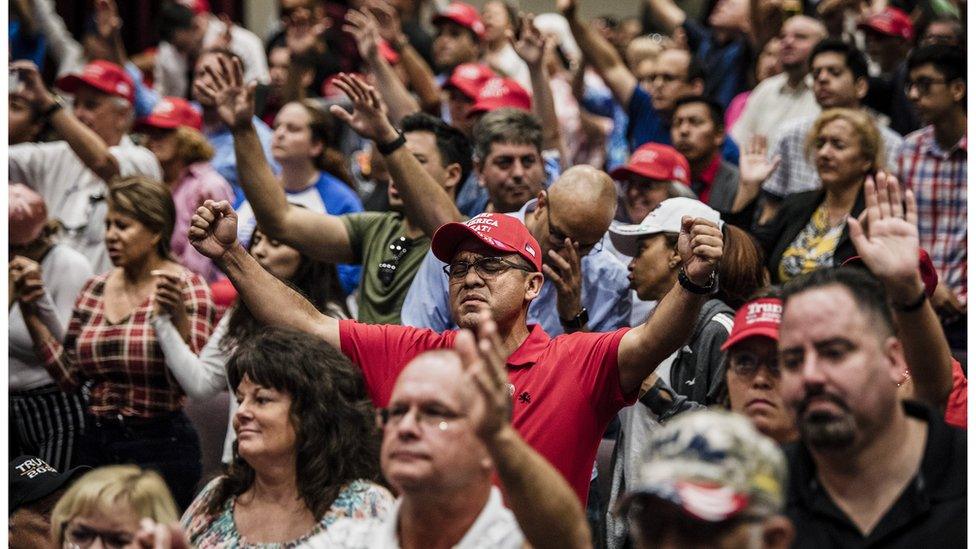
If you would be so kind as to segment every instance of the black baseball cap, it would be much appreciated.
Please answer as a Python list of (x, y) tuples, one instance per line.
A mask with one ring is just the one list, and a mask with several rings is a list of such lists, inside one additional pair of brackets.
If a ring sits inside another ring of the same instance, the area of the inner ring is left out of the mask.
[(62, 473), (58, 471), (39, 457), (27, 455), (22, 455), (9, 462), (9, 511), (8, 516), (13, 514), (17, 509), (29, 503), (43, 498), (55, 492), (77, 477), (92, 469), (87, 466), (79, 466)]

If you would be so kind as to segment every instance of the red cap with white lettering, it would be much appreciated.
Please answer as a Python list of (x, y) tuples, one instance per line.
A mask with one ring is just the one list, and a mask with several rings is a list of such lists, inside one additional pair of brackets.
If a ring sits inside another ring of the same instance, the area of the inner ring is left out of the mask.
[(489, 247), (500, 252), (518, 254), (524, 258), (541, 273), (542, 267), (542, 251), (537, 241), (530, 233), (522, 221), (510, 215), (493, 213), (482, 213), (463, 223), (455, 222), (445, 224), (436, 231), (431, 242), (431, 250), (438, 259), (446, 263), (451, 262), (458, 248), (463, 242), (476, 238)]
[(73, 93), (82, 85), (86, 85), (107, 94), (123, 98), (131, 104), (135, 101), (135, 88), (131, 78), (122, 67), (108, 61), (96, 60), (85, 65), (81, 73), (69, 74), (57, 80), (54, 85), (66, 92)]
[(531, 111), (531, 96), (523, 87), (514, 80), (508, 78), (496, 77), (488, 80), (479, 91), (475, 102), (468, 111), (468, 117), (502, 108), (514, 108), (526, 111)]
[(722, 345), (721, 350), (726, 351), (732, 346), (746, 339), (753, 337), (764, 337), (778, 342), (783, 306), (783, 302), (778, 298), (761, 298), (746, 303), (736, 313), (733, 326), (729, 337)]

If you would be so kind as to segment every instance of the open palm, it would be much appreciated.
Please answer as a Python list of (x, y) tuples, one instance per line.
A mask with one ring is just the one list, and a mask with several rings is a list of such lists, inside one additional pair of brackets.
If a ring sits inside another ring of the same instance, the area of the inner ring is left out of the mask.
[(195, 84), (195, 88), (200, 94), (214, 105), (222, 122), (231, 127), (238, 127), (250, 124), (255, 112), (254, 99), (255, 84), (247, 85), (243, 84), (243, 67), (240, 60), (236, 57), (230, 62), (223, 56), (216, 56), (219, 68), (209, 65), (204, 69), (210, 77), (209, 81), (198, 80)]
[(904, 208), (897, 178), (887, 174), (879, 173), (876, 178), (869, 177), (865, 184), (865, 209), (859, 220), (849, 219), (848, 224), (850, 237), (860, 257), (871, 272), (881, 280), (902, 280), (911, 279), (917, 273), (919, 257), (919, 235), (917, 225), (917, 208), (914, 196), (910, 190), (906, 190)]

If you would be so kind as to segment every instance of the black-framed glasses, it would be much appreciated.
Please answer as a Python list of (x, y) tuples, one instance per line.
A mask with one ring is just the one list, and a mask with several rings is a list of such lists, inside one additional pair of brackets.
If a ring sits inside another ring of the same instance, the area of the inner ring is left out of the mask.
[(111, 549), (122, 549), (130, 545), (134, 539), (134, 535), (123, 532), (105, 532), (82, 525), (74, 525), (69, 527), (70, 521), (64, 521), (62, 528), (64, 537), (64, 541), (68, 547), (82, 549), (86, 549), (94, 544), (96, 539), (100, 540), (102, 546)]
[[(546, 207), (548, 231), (549, 235), (548, 239), (551, 247), (556, 250), (564, 249), (566, 239), (575, 240), (567, 235), (553, 224), (551, 216), (552, 210), (552, 202), (549, 198), (548, 192), (546, 195)], [(580, 257), (588, 255), (592, 251), (600, 251), (603, 247), (603, 238), (593, 243), (579, 246), (579, 253)]]
[(437, 429), (443, 431), (447, 430), (452, 423), (465, 416), (446, 409), (415, 406), (393, 405), (389, 407), (377, 409), (376, 414), (377, 423), (380, 427), (397, 426), (411, 411), (415, 409), (415, 421), (426, 428)]
[(499, 257), (488, 256), (477, 259), (473, 262), (463, 261), (454, 262), (443, 267), (443, 271), (448, 275), (450, 279), (457, 280), (463, 279), (472, 267), (480, 278), (486, 280), (492, 279), (504, 272), (510, 269), (516, 269), (528, 272), (533, 272), (532, 269), (504, 259)]
[(778, 378), (780, 374), (778, 359), (775, 355), (771, 356), (765, 356), (749, 351), (739, 351), (730, 353), (728, 361), (728, 366), (732, 371), (736, 375), (749, 378), (755, 375), (759, 370), (759, 368), (764, 366), (772, 377)]
[(384, 286), (389, 286), (394, 280), (400, 262), (413, 246), (413, 241), (403, 236), (402, 236), (390, 243), (389, 248), (392, 254), (390, 258), (379, 263), (378, 268), (378, 277)]
[(905, 81), (905, 90), (906, 95), (910, 94), (912, 89), (914, 88), (918, 90), (920, 94), (928, 94), (932, 86), (939, 84), (946, 84), (949, 82), (945, 79), (936, 79), (924, 77), (913, 80), (910, 79)]

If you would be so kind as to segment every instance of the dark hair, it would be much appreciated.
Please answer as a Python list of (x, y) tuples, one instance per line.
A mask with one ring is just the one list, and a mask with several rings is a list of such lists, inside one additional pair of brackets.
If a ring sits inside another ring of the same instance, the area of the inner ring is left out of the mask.
[(751, 235), (740, 228), (726, 223), (723, 227), (724, 247), (722, 259), (718, 266), (719, 288), (716, 298), (722, 301), (733, 309), (737, 309), (747, 302), (756, 291), (764, 287), (766, 283), (764, 254)]
[(811, 66), (814, 59), (819, 55), (825, 53), (837, 53), (843, 56), (845, 65), (852, 73), (855, 81), (862, 78), (868, 78), (868, 63), (865, 54), (854, 46), (836, 38), (826, 38), (819, 42), (812, 51), (809, 58)]
[(184, 30), (193, 27), (194, 12), (191, 9), (174, 1), (166, 1), (161, 3), (159, 10), (156, 15), (156, 25), (160, 38), (165, 41), (171, 41), (175, 32), (179, 30)]
[(705, 68), (703, 62), (693, 53), (689, 53), (689, 61), (687, 73), (686, 83), (691, 83), (696, 80), (700, 80), (704, 83), (706, 80)]
[(318, 170), (327, 172), (339, 179), (353, 190), (358, 191), (355, 180), (351, 174), (344, 155), (340, 151), (340, 127), (336, 119), (329, 111), (321, 107), (314, 99), (302, 99), (294, 102), (303, 107), (309, 116), (309, 127), (312, 139), (322, 144), (323, 148), (322, 153), (312, 161)]
[(445, 167), (457, 163), (461, 169), (459, 184), (466, 181), (472, 169), (472, 151), (470, 142), (466, 136), (459, 130), (436, 117), (422, 112), (418, 112), (407, 116), (401, 121), (401, 128), (404, 133), (419, 132), (427, 132), (434, 135), (437, 147), (442, 160), (442, 166)]
[(700, 95), (694, 95), (690, 96), (684, 96), (679, 98), (675, 101), (674, 112), (683, 105), (692, 104), (704, 104), (707, 108), (712, 122), (716, 129), (724, 131), (724, 109), (719, 103), (707, 97)]
[[(255, 384), (286, 393), (291, 396), (290, 419), (296, 431), (296, 474), (299, 495), (318, 521), (328, 510), (345, 484), (358, 479), (375, 480), (379, 478), (379, 432), (375, 425), (374, 413), (361, 372), (340, 352), (319, 338), (290, 329), (268, 328), (243, 341), (227, 362), (227, 378), (235, 392), (245, 375)], [(226, 475), (220, 479), (207, 504), (207, 514), (218, 514), (229, 497), (238, 496), (251, 488), (256, 472), (239, 454), (235, 441), (233, 458)]]
[(878, 321), (873, 329), (881, 328), (883, 337), (895, 334), (894, 322), (886, 294), (882, 285), (871, 273), (864, 269), (846, 266), (814, 270), (791, 280), (783, 286), (782, 298), (785, 306), (791, 297), (806, 291), (838, 285), (848, 290), (858, 309), (872, 316)]
[[(291, 279), (281, 281), (303, 296), (320, 312), (326, 313), (329, 305), (338, 306), (344, 315), (349, 315), (343, 299), (344, 293), (340, 285), (338, 273), (335, 264), (318, 261), (300, 252), (301, 259), (295, 274)], [(237, 299), (234, 307), (230, 312), (227, 331), (219, 346), (224, 352), (232, 352), (236, 346), (261, 330), (265, 326), (255, 318), (243, 300)], [(256, 226), (247, 249), (249, 253), (261, 228)]]
[(966, 79), (966, 55), (961, 48), (940, 44), (934, 44), (917, 48), (911, 51), (907, 60), (907, 68), (909, 72), (927, 64), (931, 64), (943, 75), (947, 82)]
[(489, 112), (482, 116), (472, 129), (475, 157), (481, 162), (490, 154), (493, 143), (532, 144), (541, 155), (543, 134), (541, 124), (535, 116), (528, 112), (513, 108), (501, 108)]
[(962, 23), (958, 17), (950, 15), (941, 15), (930, 19), (925, 25), (924, 31), (920, 34), (923, 36), (933, 24), (951, 24), (956, 35), (956, 39), (962, 44), (964, 44), (966, 39), (965, 30)]

